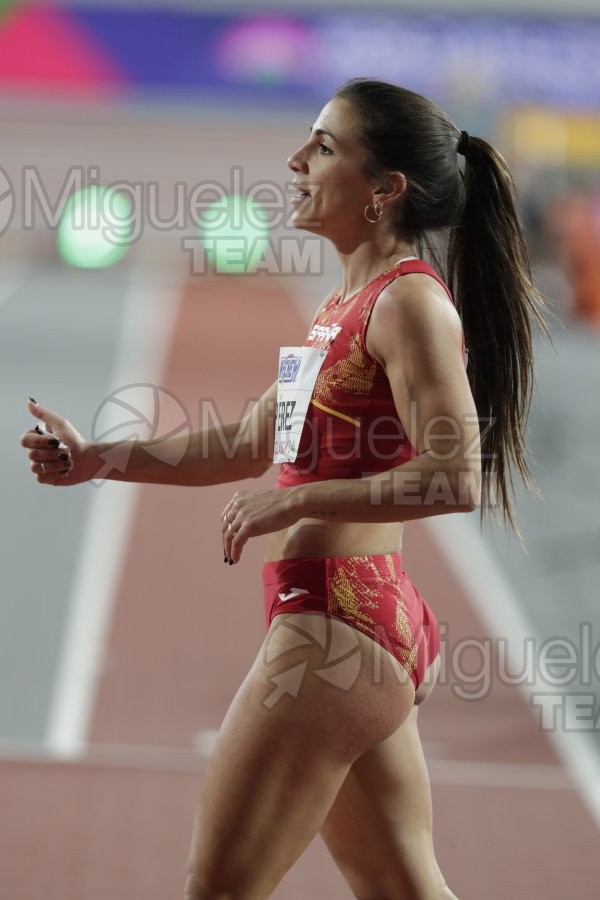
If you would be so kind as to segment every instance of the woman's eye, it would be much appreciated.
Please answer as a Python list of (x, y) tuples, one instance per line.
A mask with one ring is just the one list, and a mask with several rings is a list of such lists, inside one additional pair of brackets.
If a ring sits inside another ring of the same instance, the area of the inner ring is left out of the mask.
[(326, 154), (331, 154), (332, 150), (325, 145), (326, 144), (320, 142), (319, 147), (322, 152)]

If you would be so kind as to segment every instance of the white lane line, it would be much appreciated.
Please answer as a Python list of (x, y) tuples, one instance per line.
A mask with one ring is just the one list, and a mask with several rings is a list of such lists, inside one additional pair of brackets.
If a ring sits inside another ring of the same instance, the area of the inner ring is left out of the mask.
[[(529, 621), (518, 599), (480, 535), (461, 514), (451, 516), (431, 517), (423, 520), (448, 565), (452, 570), (491, 636), (506, 638), (510, 671), (521, 671), (523, 650), (527, 641), (534, 641), (536, 647), (540, 647), (541, 639)], [(596, 823), (600, 829), (600, 761), (587, 736), (580, 731), (559, 729), (543, 731), (562, 761), (568, 774)], [(543, 672), (534, 671), (528, 684), (519, 684), (534, 715), (539, 716), (539, 708), (532, 703), (532, 694), (548, 693), (548, 681), (543, 679)]]
[(74, 580), (52, 699), (50, 705), (46, 741), (49, 751), (57, 757), (76, 759), (83, 753), (91, 715), (97, 677), (102, 658), (116, 591), (127, 547), (129, 531), (137, 496), (137, 486), (116, 484), (105, 484), (91, 497), (80, 555)]
[[(54, 689), (49, 712), (46, 739), (47, 750), (57, 758), (78, 759), (84, 751), (117, 588), (128, 544), (128, 537), (137, 499), (138, 485), (107, 481), (99, 487), (88, 486), (90, 500), (81, 552), (75, 574)], [(168, 282), (147, 268), (133, 272), (123, 317), (116, 363), (111, 382), (110, 390), (142, 380), (140, 375), (156, 384), (160, 382), (177, 315), (182, 286), (172, 280)], [(99, 404), (101, 398), (89, 398), (93, 405)]]
[(203, 729), (196, 733), (192, 741), (192, 745), (195, 751), (201, 756), (208, 758), (212, 753), (214, 749), (219, 732), (219, 729)]
[(12, 262), (8, 263), (4, 262), (0, 266), (0, 307), (11, 299), (18, 290), (26, 281), (30, 274), (34, 271), (35, 267), (26, 263)]
[(563, 768), (555, 765), (522, 764), (449, 760), (440, 759), (427, 762), (431, 782), (436, 784), (527, 789), (556, 790), (574, 790), (575, 788)]

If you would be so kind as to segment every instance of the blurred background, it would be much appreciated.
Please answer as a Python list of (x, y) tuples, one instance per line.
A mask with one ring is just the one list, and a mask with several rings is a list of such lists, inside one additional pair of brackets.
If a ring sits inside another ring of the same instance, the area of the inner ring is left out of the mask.
[[(273, 381), (279, 345), (299, 343), (320, 299), (339, 282), (338, 263), (329, 246), (290, 227), (287, 157), (303, 142), (323, 103), (346, 78), (361, 75), (386, 79), (426, 94), (447, 110), (460, 128), (489, 139), (506, 156), (517, 183), (536, 282), (548, 298), (552, 342), (536, 336), (536, 381), (528, 432), (539, 499), (516, 487), (516, 507), (527, 550), (495, 523), (481, 532), (477, 516), (446, 516), (409, 525), (403, 549), (406, 567), (444, 625), (444, 661), (439, 685), (418, 715), (432, 784), (438, 860), (453, 891), (463, 899), (597, 897), (600, 812), (600, 455), (600, 12), (596, 0), (552, 0), (360, 2), (101, 2), (0, 2), (0, 360), (2, 483), (0, 566), (0, 899), (127, 900), (181, 897), (196, 794), (221, 720), (263, 637), (259, 573), (263, 543), (255, 540), (240, 565), (222, 572), (219, 513), (234, 489), (228, 485), (200, 490), (97, 482), (60, 491), (36, 485), (17, 439), (32, 423), (25, 405), (28, 395), (66, 416), (88, 437), (159, 437), (239, 417)], [(317, 839), (277, 889), (276, 898), (350, 898), (350, 892)]]

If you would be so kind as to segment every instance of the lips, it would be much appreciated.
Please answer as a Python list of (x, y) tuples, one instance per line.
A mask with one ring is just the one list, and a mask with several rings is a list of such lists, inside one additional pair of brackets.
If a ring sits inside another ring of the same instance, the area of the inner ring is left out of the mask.
[(298, 202), (309, 198), (311, 195), (310, 191), (303, 186), (297, 183), (292, 183), (292, 187), (296, 189), (294, 194), (292, 196), (292, 200)]

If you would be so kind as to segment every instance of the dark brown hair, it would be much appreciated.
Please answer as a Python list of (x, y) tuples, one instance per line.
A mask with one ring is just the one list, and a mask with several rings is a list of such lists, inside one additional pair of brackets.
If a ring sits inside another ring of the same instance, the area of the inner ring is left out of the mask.
[[(395, 85), (369, 79), (353, 79), (341, 87), (334, 96), (351, 101), (359, 116), (363, 142), (369, 153), (368, 174), (375, 179), (390, 171), (402, 171), (408, 180), (403, 202), (397, 212), (396, 230), (416, 244), (420, 255), (428, 255), (430, 235), (448, 228), (445, 264), (434, 250), (429, 255), (452, 291), (461, 319), (469, 355), (468, 376), (480, 422), (482, 479), (481, 521), (500, 502), (504, 518), (522, 541), (511, 506), (510, 494), (514, 492), (513, 468), (531, 491), (537, 490), (528, 463), (525, 433), (533, 385), (533, 325), (536, 321), (547, 335), (546, 304), (532, 282), (529, 258), (518, 211), (515, 186), (505, 160), (486, 140), (472, 136), (461, 144), (461, 132), (442, 109), (425, 97)], [(457, 147), (465, 148), (464, 173), (459, 165)]]

